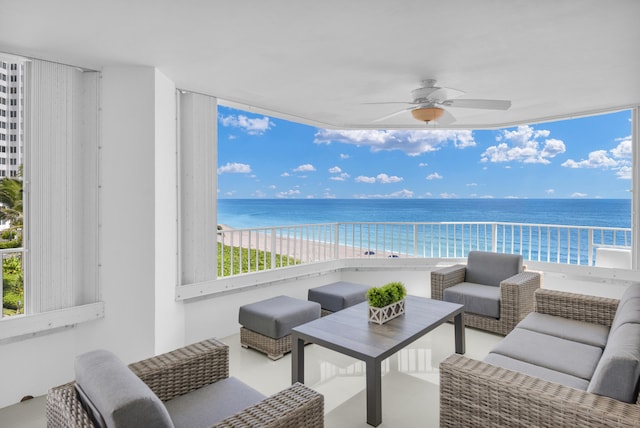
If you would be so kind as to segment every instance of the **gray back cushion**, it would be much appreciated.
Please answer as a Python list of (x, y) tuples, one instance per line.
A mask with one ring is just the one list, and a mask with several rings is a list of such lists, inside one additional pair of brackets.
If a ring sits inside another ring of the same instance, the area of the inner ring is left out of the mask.
[(633, 285), (627, 288), (627, 289), (621, 298), (612, 323), (611, 332), (612, 333), (620, 326), (627, 323), (640, 323), (640, 286), (636, 285)]
[(173, 423), (164, 405), (148, 386), (141, 380), (118, 358), (113, 354), (104, 350), (95, 350), (77, 357), (75, 363), (75, 376), (77, 385), (82, 391), (81, 399), (91, 401), (90, 406), (96, 409), (109, 427), (144, 427), (173, 428)]
[(465, 278), (465, 282), (495, 286), (499, 286), (500, 282), (521, 272), (523, 264), (521, 255), (476, 251), (470, 251), (468, 257)]
[(640, 376), (640, 324), (634, 323), (627, 323), (621, 325), (611, 332), (603, 354), (592, 377), (587, 392), (605, 396), (629, 403), (635, 403), (638, 393), (638, 383)]

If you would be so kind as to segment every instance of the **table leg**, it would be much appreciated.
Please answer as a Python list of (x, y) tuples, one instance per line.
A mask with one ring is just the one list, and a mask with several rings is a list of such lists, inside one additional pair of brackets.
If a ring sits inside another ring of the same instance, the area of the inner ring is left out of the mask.
[(294, 334), (292, 334), (292, 350), (291, 354), (292, 368), (291, 374), (292, 378), (292, 384), (297, 382), (304, 383), (304, 340), (300, 339)]
[(464, 313), (462, 312), (454, 317), (455, 333), (455, 352), (459, 354), (465, 354), (465, 334), (464, 317)]
[(366, 361), (366, 391), (367, 397), (366, 401), (367, 409), (367, 422), (369, 425), (376, 426), (380, 425), (382, 421), (382, 404), (381, 381), (381, 361), (377, 360)]

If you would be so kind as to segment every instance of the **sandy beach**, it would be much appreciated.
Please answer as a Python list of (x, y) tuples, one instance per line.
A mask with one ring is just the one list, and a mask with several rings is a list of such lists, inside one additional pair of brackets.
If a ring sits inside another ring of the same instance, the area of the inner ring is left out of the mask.
[(391, 253), (381, 250), (341, 245), (337, 248), (332, 244), (325, 243), (319, 237), (314, 240), (283, 236), (273, 236), (269, 233), (252, 230), (236, 230), (224, 224), (219, 224), (218, 241), (228, 246), (257, 249), (291, 257), (302, 262), (307, 262), (346, 258), (374, 257), (378, 258), (391, 257)]

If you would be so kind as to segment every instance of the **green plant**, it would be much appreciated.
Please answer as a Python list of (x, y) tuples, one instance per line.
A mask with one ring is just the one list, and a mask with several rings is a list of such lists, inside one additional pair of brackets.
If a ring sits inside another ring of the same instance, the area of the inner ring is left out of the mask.
[(384, 307), (401, 300), (405, 298), (407, 293), (405, 286), (402, 282), (392, 282), (380, 287), (374, 287), (369, 289), (366, 294), (367, 300), (369, 305), (375, 307)]
[(18, 294), (11, 292), (4, 294), (3, 299), (3, 307), (14, 310), (18, 309), (20, 302), (20, 307), (22, 307), (23, 301), (23, 296), (20, 294)]

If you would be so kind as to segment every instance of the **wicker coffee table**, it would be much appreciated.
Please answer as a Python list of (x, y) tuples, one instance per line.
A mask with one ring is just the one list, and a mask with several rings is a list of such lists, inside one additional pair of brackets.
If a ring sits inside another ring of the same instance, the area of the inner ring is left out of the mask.
[(382, 361), (448, 320), (454, 317), (455, 333), (455, 352), (463, 355), (465, 351), (465, 343), (463, 313), (464, 305), (413, 296), (406, 296), (406, 314), (380, 325), (368, 322), (368, 307), (366, 302), (351, 307), (319, 319), (303, 324), (292, 329), (292, 383), (299, 382), (304, 383), (304, 342), (310, 342), (361, 360), (366, 363), (367, 424), (377, 427), (382, 421), (381, 366)]

